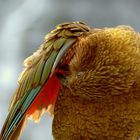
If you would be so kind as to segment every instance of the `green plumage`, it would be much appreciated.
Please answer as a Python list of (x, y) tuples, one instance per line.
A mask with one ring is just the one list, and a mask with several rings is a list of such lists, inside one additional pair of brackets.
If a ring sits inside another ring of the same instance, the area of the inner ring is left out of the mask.
[(47, 35), (46, 36), (44, 42), (36, 52), (24, 61), (25, 69), (21, 74), (19, 78), (19, 86), (16, 91), (13, 97), (9, 110), (10, 111), (8, 116), (4, 124), (2, 131), (1, 130), (0, 140), (13, 140), (18, 139), (19, 136), (24, 123), (26, 118), (26, 112), (29, 107), (39, 93), (39, 92), (56, 68), (59, 65), (60, 61), (65, 53), (75, 42), (78, 36), (82, 35), (84, 33), (89, 31), (89, 28), (83, 23), (77, 22), (73, 22), (71, 23), (66, 23), (58, 25), (56, 28)]

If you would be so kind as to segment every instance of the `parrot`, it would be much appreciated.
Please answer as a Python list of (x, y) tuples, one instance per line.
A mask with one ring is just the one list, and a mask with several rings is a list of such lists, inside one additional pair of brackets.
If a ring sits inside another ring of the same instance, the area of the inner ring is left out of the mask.
[(116, 27), (92, 28), (85, 23), (77, 21), (72, 22), (68, 22), (60, 24), (53, 30), (45, 36), (44, 41), (37, 51), (27, 58), (24, 62), (24, 69), (18, 79), (18, 86), (15, 92), (9, 108), (9, 113), (2, 128), (0, 136), (0, 140), (18, 140), (29, 118), (37, 122), (38, 122), (43, 114), (47, 112), (53, 117), (52, 130), (52, 134), (55, 140), (137, 140), (140, 136), (140, 34), (131, 27), (127, 25), (120, 25)]

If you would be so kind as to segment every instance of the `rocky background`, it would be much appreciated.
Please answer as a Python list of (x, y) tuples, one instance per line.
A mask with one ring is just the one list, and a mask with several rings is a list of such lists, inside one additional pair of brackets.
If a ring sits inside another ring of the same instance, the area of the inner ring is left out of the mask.
[[(139, 32), (140, 30), (140, 0), (0, 0), (0, 130), (8, 113), (7, 109), (11, 98), (14, 91), (17, 86), (17, 79), (19, 74), (23, 68), (22, 63), (25, 58), (30, 55), (36, 50), (43, 40), (44, 35), (52, 29), (58, 24), (62, 22), (73, 21), (82, 21), (93, 27), (97, 27), (101, 28), (107, 26), (116, 26), (121, 24), (130, 25), (134, 28)], [(47, 115), (45, 115), (39, 124), (35, 124), (30, 120), (28, 124), (22, 135), (21, 140), (52, 140), (51, 129), (52, 119)]]

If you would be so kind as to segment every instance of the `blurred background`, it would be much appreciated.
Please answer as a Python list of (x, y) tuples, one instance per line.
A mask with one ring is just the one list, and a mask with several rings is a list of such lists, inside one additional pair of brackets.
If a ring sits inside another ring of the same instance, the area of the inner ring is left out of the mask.
[[(43, 37), (58, 24), (63, 22), (72, 21), (82, 21), (93, 27), (117, 26), (121, 24), (130, 25), (137, 31), (140, 32), (140, 16), (139, 18), (140, 10), (140, 0), (0, 0), (0, 130), (8, 113), (7, 109), (11, 98), (14, 91), (17, 86), (17, 79), (19, 74), (23, 68), (22, 63), (25, 58), (33, 53), (43, 41)], [(52, 119), (47, 115), (45, 115), (39, 124), (35, 124), (30, 120), (28, 124), (22, 135), (21, 140), (52, 140), (53, 138), (51, 132)]]

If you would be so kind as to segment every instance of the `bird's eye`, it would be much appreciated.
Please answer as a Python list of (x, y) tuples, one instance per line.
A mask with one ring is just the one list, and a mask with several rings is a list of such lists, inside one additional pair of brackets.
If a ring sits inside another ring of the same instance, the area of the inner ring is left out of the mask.
[(78, 77), (76, 78), (80, 78), (84, 73), (85, 72), (82, 71), (78, 72), (76, 76)]

